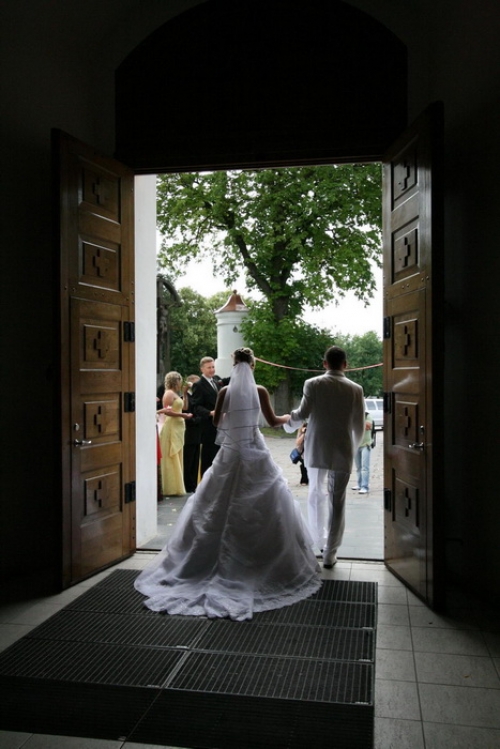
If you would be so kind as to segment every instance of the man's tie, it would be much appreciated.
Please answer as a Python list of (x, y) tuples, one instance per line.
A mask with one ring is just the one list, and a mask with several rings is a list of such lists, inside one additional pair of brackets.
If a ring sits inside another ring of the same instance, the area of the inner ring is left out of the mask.
[(210, 382), (215, 391), (217, 392), (217, 387), (213, 379), (210, 379)]

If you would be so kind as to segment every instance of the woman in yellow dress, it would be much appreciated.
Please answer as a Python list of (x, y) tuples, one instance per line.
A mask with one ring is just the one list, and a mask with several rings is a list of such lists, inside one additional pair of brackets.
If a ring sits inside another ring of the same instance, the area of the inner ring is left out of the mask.
[(157, 412), (165, 414), (165, 420), (160, 435), (160, 441), (162, 457), (161, 462), (162, 494), (169, 496), (182, 495), (186, 493), (183, 477), (183, 453), (185, 426), (185, 420), (192, 417), (192, 413), (183, 413), (183, 409), (188, 409), (187, 394), (188, 385), (182, 386), (182, 377), (178, 372), (172, 371), (165, 376), (165, 390), (162, 402), (163, 408)]

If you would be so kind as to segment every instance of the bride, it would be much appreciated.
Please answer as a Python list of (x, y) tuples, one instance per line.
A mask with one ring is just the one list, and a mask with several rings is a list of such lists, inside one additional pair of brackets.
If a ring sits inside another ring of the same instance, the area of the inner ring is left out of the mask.
[(164, 549), (135, 581), (135, 588), (146, 596), (145, 605), (154, 611), (193, 616), (226, 617), (239, 621), (251, 619), (254, 613), (290, 605), (315, 593), (320, 587), (319, 567), (312, 549), (313, 542), (303, 520), (298, 502), (292, 497), (281, 470), (274, 462), (258, 427), (260, 410), (271, 427), (288, 422), (288, 415), (275, 416), (267, 389), (255, 384), (253, 372), (255, 362), (252, 349), (240, 348), (233, 353), (234, 364), (229, 384), (220, 390), (213, 417), (218, 429), (217, 441), (220, 449), (211, 467), (204, 475), (196, 491), (187, 501), (180, 515), (171, 538)]

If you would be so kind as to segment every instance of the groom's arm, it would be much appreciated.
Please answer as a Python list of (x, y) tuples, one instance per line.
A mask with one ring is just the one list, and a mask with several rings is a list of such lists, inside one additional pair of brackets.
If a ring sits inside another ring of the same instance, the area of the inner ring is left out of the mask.
[(312, 407), (312, 397), (311, 395), (312, 385), (310, 381), (306, 381), (304, 385), (302, 398), (299, 407), (291, 412), (290, 416), (289, 425), (295, 429), (301, 426), (304, 421), (309, 417)]

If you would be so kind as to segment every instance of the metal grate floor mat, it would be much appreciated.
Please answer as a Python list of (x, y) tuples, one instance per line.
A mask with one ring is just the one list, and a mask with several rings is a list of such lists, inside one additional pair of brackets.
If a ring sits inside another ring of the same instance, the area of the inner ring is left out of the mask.
[(276, 749), (297, 749), (315, 744), (318, 749), (329, 748), (334, 734), (336, 749), (371, 749), (373, 745), (374, 685), (377, 586), (373, 583), (325, 581), (316, 595), (290, 607), (258, 614), (249, 622), (153, 614), (143, 606), (143, 597), (133, 589), (136, 570), (117, 570), (0, 654), (0, 729), (67, 735), (211, 749), (257, 749), (271, 745)]

